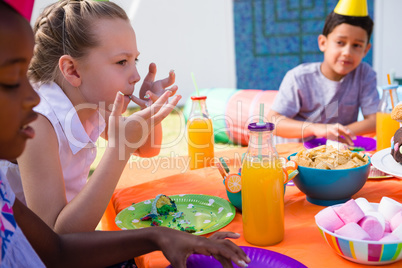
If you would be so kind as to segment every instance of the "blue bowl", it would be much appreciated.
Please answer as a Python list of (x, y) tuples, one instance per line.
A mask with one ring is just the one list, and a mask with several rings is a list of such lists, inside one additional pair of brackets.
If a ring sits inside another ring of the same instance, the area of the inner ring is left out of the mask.
[(235, 206), (238, 210), (242, 211), (242, 204), (241, 191), (240, 191), (237, 193), (232, 193), (226, 190), (229, 201), (233, 204), (231, 205)]
[[(323, 206), (329, 206), (346, 202), (363, 187), (367, 180), (370, 170), (371, 160), (369, 156), (369, 161), (366, 165), (355, 168), (334, 170), (327, 170), (298, 166), (299, 174), (293, 178), (294, 184), (298, 187), (300, 191), (306, 194), (306, 199), (311, 203)], [(291, 156), (296, 155), (296, 152), (288, 157), (289, 160)]]

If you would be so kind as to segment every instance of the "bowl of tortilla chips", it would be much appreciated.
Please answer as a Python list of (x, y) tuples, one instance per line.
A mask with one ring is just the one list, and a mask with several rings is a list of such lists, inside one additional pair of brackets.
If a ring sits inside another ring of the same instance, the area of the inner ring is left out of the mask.
[(360, 152), (353, 152), (349, 150), (337, 149), (332, 146), (323, 145), (312, 149), (304, 149), (287, 157), (297, 162), (299, 174), (293, 180), (295, 184), (302, 192), (306, 194), (306, 198), (309, 202), (317, 205), (328, 206), (346, 202), (348, 200), (364, 186), (369, 174), (371, 161), (370, 157)]

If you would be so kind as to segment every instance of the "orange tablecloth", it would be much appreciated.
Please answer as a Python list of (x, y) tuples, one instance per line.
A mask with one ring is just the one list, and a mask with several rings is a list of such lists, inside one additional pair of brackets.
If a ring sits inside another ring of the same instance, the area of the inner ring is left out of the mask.
[[(274, 246), (265, 247), (267, 249), (281, 253), (297, 260), (309, 267), (365, 267), (346, 260), (338, 255), (326, 244), (314, 222), (314, 215), (320, 211), (323, 207), (311, 204), (306, 199), (304, 194), (300, 192), (296, 186), (287, 186), (285, 197), (285, 237), (282, 242)], [(147, 182), (133, 186), (127, 188), (129, 178), (136, 176), (134, 171), (128, 168), (124, 171), (122, 185), (113, 195), (110, 210), (109, 220), (113, 220), (114, 212), (118, 212), (135, 202), (139, 202), (153, 198), (160, 193), (168, 195), (183, 194), (204, 194), (217, 196), (227, 199), (225, 188), (218, 170), (211, 167), (198, 170), (174, 173), (172, 169), (165, 172), (168, 176), (164, 177), (163, 172), (156, 176), (162, 175), (159, 180)], [(402, 202), (401, 180), (395, 179), (388, 179), (386, 180), (369, 180), (365, 185), (353, 198), (364, 197), (371, 202), (379, 202), (383, 195)], [(140, 262), (142, 267), (165, 267), (169, 264), (160, 251), (144, 255)], [(221, 229), (221, 231), (230, 231), (242, 234), (242, 221), (241, 214), (237, 212), (233, 221), (228, 225)], [(277, 149), (281, 155), (287, 155), (300, 149), (297, 144), (279, 146)], [(233, 240), (237, 245), (252, 246), (245, 241), (243, 235), (239, 239)], [(228, 152), (226, 157), (244, 152), (244, 148)], [(235, 159), (229, 163), (232, 168), (237, 168), (240, 160)], [(402, 262), (398, 262), (384, 267), (402, 267)]]

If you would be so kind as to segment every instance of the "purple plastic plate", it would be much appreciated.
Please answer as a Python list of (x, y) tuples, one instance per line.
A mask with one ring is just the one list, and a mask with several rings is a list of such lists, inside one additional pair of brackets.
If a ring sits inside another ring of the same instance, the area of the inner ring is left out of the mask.
[[(359, 136), (358, 137), (357, 135), (355, 140), (353, 140), (355, 148), (356, 147), (361, 147), (365, 149), (365, 151), (371, 151), (376, 149), (376, 140), (372, 138)], [(321, 145), (325, 145), (327, 140), (326, 138), (316, 138), (303, 143), (306, 149), (311, 149)]]
[[(268, 267), (283, 268), (306, 268), (308, 267), (294, 259), (285, 255), (276, 252), (261, 248), (240, 246), (252, 261), (248, 265), (249, 268), (264, 268)], [(198, 254), (192, 254), (187, 260), (187, 268), (221, 268), (222, 266), (219, 262), (211, 256), (200, 255)], [(234, 264), (233, 263), (233, 267), (241, 267)], [(168, 266), (167, 268), (172, 268), (172, 266)]]

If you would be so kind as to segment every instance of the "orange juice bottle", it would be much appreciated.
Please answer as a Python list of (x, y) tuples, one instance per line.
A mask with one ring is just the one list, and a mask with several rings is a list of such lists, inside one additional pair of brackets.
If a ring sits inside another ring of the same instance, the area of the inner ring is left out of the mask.
[(213, 165), (214, 151), (214, 138), (212, 121), (209, 117), (206, 105), (206, 96), (192, 96), (192, 108), (187, 124), (187, 128), (188, 150), (190, 165), (189, 164), (190, 169), (196, 169), (206, 167)]
[(281, 163), (275, 148), (272, 143), (272, 132), (274, 128), (274, 124), (270, 123), (251, 123), (248, 127), (250, 134), (248, 149), (242, 163), (242, 171), (241, 175), (242, 181), (242, 209), (243, 231), (245, 240), (251, 244), (259, 246), (265, 246), (277, 244), (283, 240), (284, 234), (284, 175)]
[(379, 105), (376, 116), (376, 125), (377, 147), (377, 151), (387, 148), (391, 147), (391, 139), (394, 135), (397, 129), (399, 129), (400, 125), (396, 120), (391, 119), (391, 114), (393, 107), (397, 105), (399, 101), (398, 96), (396, 90), (399, 85), (391, 85), (383, 88), (383, 93), (382, 98)]

